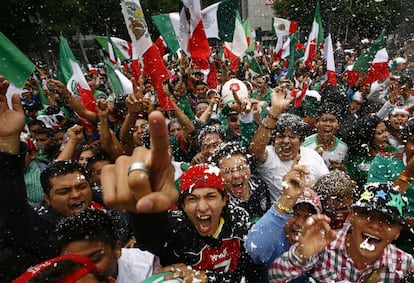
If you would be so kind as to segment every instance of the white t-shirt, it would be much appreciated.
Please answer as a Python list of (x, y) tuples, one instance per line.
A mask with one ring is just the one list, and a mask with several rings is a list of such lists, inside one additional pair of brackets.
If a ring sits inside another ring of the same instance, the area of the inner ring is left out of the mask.
[[(343, 162), (347, 154), (348, 148), (347, 144), (345, 143), (341, 140), (336, 137), (334, 137), (335, 141), (335, 144), (332, 150), (323, 152), (322, 157), (324, 159), (325, 163), (330, 170), (331, 168), (329, 160), (333, 160), (344, 163)], [(306, 137), (304, 143), (303, 141), (303, 146), (307, 148), (313, 149), (315, 150), (318, 145), (318, 143), (317, 138), (318, 134), (313, 134), (313, 135)]]
[[(283, 189), (282, 186), (282, 178), (291, 168), (293, 161), (281, 161), (275, 151), (275, 147), (269, 144), (266, 148), (267, 158), (265, 162), (258, 165), (258, 171), (261, 176), (269, 186), (271, 201), (274, 202), (279, 198)], [(306, 165), (310, 173), (311, 182), (315, 182), (322, 176), (329, 173), (329, 171), (322, 158), (315, 150), (303, 147), (300, 147), (300, 159), (298, 165)]]
[(136, 283), (140, 282), (149, 277), (153, 274), (153, 270), (160, 267), (158, 257), (149, 252), (140, 250), (139, 248), (123, 248), (121, 257), (117, 260), (118, 266), (118, 276), (116, 280), (117, 283)]

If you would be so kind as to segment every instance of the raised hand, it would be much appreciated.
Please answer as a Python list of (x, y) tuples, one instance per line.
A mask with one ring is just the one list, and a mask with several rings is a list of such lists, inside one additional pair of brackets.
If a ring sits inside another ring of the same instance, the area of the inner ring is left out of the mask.
[(336, 234), (334, 230), (329, 226), (330, 218), (325, 215), (320, 214), (316, 214), (309, 217), (305, 224), (303, 228), (296, 248), (295, 253), (297, 257), (304, 261), (308, 259), (313, 255), (320, 253), (328, 244), (336, 238)]
[(178, 263), (180, 264), (175, 264), (168, 266), (163, 267), (155, 271), (154, 274), (156, 274), (166, 272), (172, 272), (164, 277), (165, 280), (173, 280), (174, 278), (178, 278), (182, 279), (184, 283), (198, 282), (202, 283), (206, 283), (207, 281), (207, 277), (205, 273), (205, 271), (192, 269), (192, 267), (182, 263)]
[(273, 91), (271, 99), (271, 107), (277, 109), (282, 112), (286, 111), (290, 106), (294, 99), (287, 87), (286, 87), (282, 85), (277, 87), (273, 90)]
[(306, 185), (308, 185), (309, 171), (305, 165), (298, 165), (298, 163), (300, 159), (300, 155), (297, 155), (294, 160), (290, 170), (284, 175), (282, 180), (289, 186), (289, 188), (294, 195), (298, 197), (303, 191)]
[(9, 82), (5, 80), (3, 76), (0, 76), (0, 151), (5, 151), (10, 153), (15, 154), (19, 152), (20, 144), (20, 133), (23, 129), (25, 124), (25, 116), (23, 106), (21, 105), (20, 98), (19, 94), (13, 94), (11, 98), (11, 110), (8, 105), (6, 94), (9, 86)]
[[(171, 156), (169, 152), (169, 143), (164, 115), (158, 111), (153, 111), (149, 116), (149, 123), (151, 139), (151, 150), (141, 147), (137, 147), (131, 156), (122, 156), (117, 159), (115, 164), (105, 166), (101, 175), (104, 200), (109, 206), (122, 210), (127, 210), (134, 213), (143, 212), (159, 212), (167, 210), (178, 198), (178, 192), (175, 187), (174, 180), (174, 172), (171, 163)], [(130, 170), (130, 166), (134, 163), (136, 169)]]

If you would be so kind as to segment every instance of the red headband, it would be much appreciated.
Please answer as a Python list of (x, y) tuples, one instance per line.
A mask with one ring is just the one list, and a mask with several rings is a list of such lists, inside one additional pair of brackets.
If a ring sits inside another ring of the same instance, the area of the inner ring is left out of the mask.
[(92, 272), (101, 273), (98, 269), (94, 264), (91, 259), (85, 256), (81, 255), (67, 254), (68, 255), (59, 256), (43, 262), (31, 268), (27, 271), (14, 280), (13, 283), (24, 283), (32, 279), (38, 275), (44, 270), (49, 267), (58, 262), (66, 260), (71, 260), (75, 262), (80, 263), (82, 266), (70, 274), (66, 275), (63, 279), (58, 281), (58, 283), (69, 283), (74, 282), (88, 274)]

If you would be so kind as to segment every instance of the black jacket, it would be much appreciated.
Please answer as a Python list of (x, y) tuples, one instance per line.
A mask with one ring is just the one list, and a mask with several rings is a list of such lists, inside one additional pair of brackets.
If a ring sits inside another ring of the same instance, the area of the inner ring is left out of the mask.
[(251, 224), (247, 212), (242, 208), (228, 204), (223, 210), (222, 215), (224, 222), (223, 226), (218, 238), (206, 237), (201, 237), (183, 211), (179, 210), (155, 214), (137, 214), (131, 215), (135, 228), (135, 235), (137, 238), (137, 243), (140, 248), (151, 252), (158, 256), (164, 266), (176, 263), (183, 263), (191, 266), (195, 269), (207, 271), (208, 282), (229, 282), (233, 283), (242, 282), (254, 282), (256, 283), (261, 281), (259, 267), (253, 263), (250, 257), (246, 252), (244, 248), (244, 238)]
[[(47, 204), (45, 204), (39, 208), (34, 209), (28, 204), (24, 179), (24, 160), (27, 149), (26, 143), (21, 143), (21, 153), (17, 155), (12, 155), (4, 152), (0, 152), (0, 282), (10, 282), (23, 272), (29, 267), (39, 263), (45, 260), (59, 255), (59, 252), (55, 245), (51, 236), (55, 229), (60, 217), (53, 212)], [(124, 242), (128, 240), (129, 230), (125, 221), (120, 215), (118, 211), (112, 211), (111, 214), (113, 218), (121, 237)]]
[(27, 149), (26, 144), (21, 143), (21, 153), (17, 155), (11, 155), (4, 152), (0, 152), (0, 240), (0, 282), (9, 282), (23, 272), (30, 266), (38, 263), (45, 258), (56, 255), (56, 253), (50, 249), (49, 236), (52, 225), (54, 228), (55, 220), (50, 218), (50, 214), (41, 217), (28, 205), (24, 180), (24, 160)]

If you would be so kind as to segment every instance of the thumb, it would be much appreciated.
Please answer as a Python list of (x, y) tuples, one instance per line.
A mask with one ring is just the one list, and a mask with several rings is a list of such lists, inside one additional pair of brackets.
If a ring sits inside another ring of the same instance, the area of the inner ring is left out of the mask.
[(21, 103), (20, 96), (19, 94), (13, 94), (11, 99), (12, 105), (13, 110), (14, 110), (20, 113), (24, 114), (24, 109)]
[(292, 168), (297, 165), (298, 165), (299, 162), (301, 157), (299, 154), (297, 154), (293, 161), (291, 168), (292, 166)]
[[(175, 199), (173, 198), (171, 194), (167, 194), (164, 192), (155, 192), (141, 198), (138, 202), (136, 206), (137, 211), (140, 213), (157, 213), (161, 212), (166, 211), (175, 203)], [(177, 194), (178, 196), (178, 191)]]

